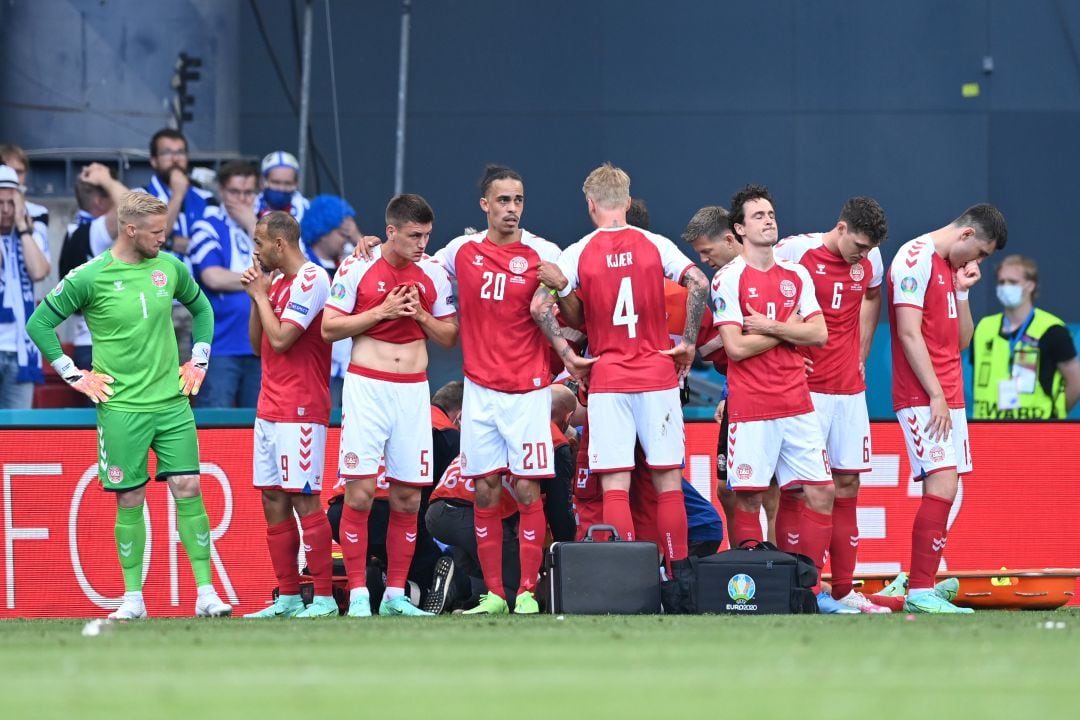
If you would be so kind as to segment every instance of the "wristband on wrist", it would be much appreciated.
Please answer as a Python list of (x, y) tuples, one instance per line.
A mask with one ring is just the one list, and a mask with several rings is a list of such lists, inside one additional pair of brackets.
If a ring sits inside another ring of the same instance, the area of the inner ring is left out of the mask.
[(955, 296), (958, 301), (964, 301), (968, 300), (969, 292), (968, 290), (955, 290)]

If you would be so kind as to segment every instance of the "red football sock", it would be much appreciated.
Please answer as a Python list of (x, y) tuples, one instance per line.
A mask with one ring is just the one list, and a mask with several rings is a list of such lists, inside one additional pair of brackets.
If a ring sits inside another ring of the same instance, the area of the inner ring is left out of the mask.
[(832, 594), (835, 599), (844, 598), (852, 589), (859, 539), (857, 519), (857, 497), (835, 497), (832, 518), (832, 537), (829, 547), (832, 581)]
[(909, 581), (909, 589), (928, 589), (933, 587), (941, 556), (947, 537), (947, 523), (952, 502), (937, 496), (924, 494), (913, 523), (912, 536), (912, 550)]
[(657, 528), (662, 544), (662, 549), (667, 560), (669, 574), (670, 572), (670, 563), (686, 559), (688, 555), (688, 526), (684, 498), (682, 490), (673, 490), (660, 493), (657, 500)]
[(474, 523), (478, 557), (488, 591), (505, 599), (502, 575), (502, 558), (503, 530), (500, 505), (496, 505), (488, 508), (474, 506)]
[(324, 596), (332, 596), (332, 572), (333, 562), (331, 553), (332, 531), (329, 521), (325, 513), (320, 509), (301, 518), (305, 553), (308, 569), (313, 579), (315, 595)]
[(813, 590), (815, 594), (820, 592), (820, 574), (825, 562), (825, 557), (832, 535), (832, 516), (814, 511), (804, 504), (801, 510), (799, 518), (799, 552), (809, 557), (814, 563), (818, 571), (819, 579)]
[(342, 511), (339, 530), (349, 589), (361, 588), (366, 587), (366, 568), (367, 558), (369, 510), (358, 511), (345, 504)]
[(603, 520), (604, 524), (612, 525), (617, 529), (620, 539), (631, 541), (635, 539), (635, 534), (629, 502), (629, 493), (625, 490), (613, 489), (603, 491)]
[(760, 542), (764, 540), (758, 512), (745, 511), (736, 507), (734, 513), (734, 526), (731, 530), (730, 544), (734, 548), (738, 548), (743, 541), (754, 540)]
[(299, 572), (297, 564), (300, 538), (294, 519), (290, 518), (284, 521), (267, 527), (266, 537), (272, 565), (278, 581), (278, 590), (280, 595), (299, 595)]
[(527, 506), (518, 502), (519, 518), (519, 548), (520, 570), (521, 574), (518, 594), (527, 591), (535, 591), (536, 584), (543, 555), (543, 547), (547, 526), (546, 516), (541, 502), (538, 500)]
[(387, 533), (387, 568), (386, 587), (391, 588), (404, 588), (408, 574), (416, 550), (418, 514), (390, 510), (390, 514)]
[(899, 612), (903, 610), (905, 600), (905, 596), (886, 596), (877, 594), (873, 594), (867, 598), (876, 605), (889, 608), (894, 612)]
[(784, 552), (799, 553), (800, 536), (799, 521), (801, 510), (804, 504), (799, 496), (795, 492), (787, 491), (781, 491), (775, 523), (777, 546)]

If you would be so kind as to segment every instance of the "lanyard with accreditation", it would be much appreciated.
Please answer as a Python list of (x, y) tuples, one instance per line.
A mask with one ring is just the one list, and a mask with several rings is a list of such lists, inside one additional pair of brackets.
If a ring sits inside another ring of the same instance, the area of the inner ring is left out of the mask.
[(1010, 377), (999, 381), (998, 388), (998, 409), (1003, 410), (1018, 409), (1020, 405), (1020, 393), (1029, 394), (1035, 392), (1038, 368), (1038, 349), (1017, 349), (1035, 316), (1035, 311), (1033, 307), (1025, 321), (1009, 339), (1009, 359)]

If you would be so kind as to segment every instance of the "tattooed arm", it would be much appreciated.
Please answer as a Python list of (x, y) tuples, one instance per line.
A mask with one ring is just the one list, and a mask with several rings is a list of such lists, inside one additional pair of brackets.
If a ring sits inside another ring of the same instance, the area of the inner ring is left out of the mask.
[(544, 287), (540, 287), (535, 291), (530, 308), (533, 318), (562, 360), (566, 368), (574, 378), (587, 384), (588, 376), (592, 365), (596, 362), (595, 358), (586, 359), (578, 356), (562, 334), (554, 313), (554, 300), (549, 291)]

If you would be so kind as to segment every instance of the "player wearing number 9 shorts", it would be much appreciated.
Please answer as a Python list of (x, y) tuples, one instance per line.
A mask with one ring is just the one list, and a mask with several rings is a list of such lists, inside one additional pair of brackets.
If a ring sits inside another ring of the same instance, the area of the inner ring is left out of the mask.
[(538, 612), (534, 592), (543, 553), (546, 520), (540, 499), (540, 481), (556, 475), (549, 423), (551, 408), (549, 351), (528, 310), (538, 284), (537, 271), (542, 261), (553, 262), (560, 254), (559, 247), (521, 228), (520, 223), (525, 201), (522, 176), (510, 168), (489, 165), (480, 183), (480, 206), (487, 216), (487, 230), (455, 238), (434, 256), (457, 281), (465, 384), (461, 420), (461, 476), (476, 479), (475, 530), (479, 557), (488, 591), (471, 614), (502, 614), (508, 611), (504, 588), (502, 526), (499, 514), (502, 473), (510, 473), (514, 478), (520, 519), (518, 530), (521, 573), (515, 605), (517, 615)]
[[(254, 231), (254, 264), (241, 275), (241, 283), (251, 299), (249, 338), (261, 361), (262, 376), (254, 433), (254, 485), (261, 490), (271, 561), (278, 580), (278, 596), (272, 605), (249, 616), (258, 618), (336, 616), (339, 610), (332, 596), (331, 528), (320, 502), (325, 442), (330, 412), (329, 378), (331, 349), (321, 338), (321, 325), (330, 287), (326, 272), (306, 259), (300, 245), (300, 225), (286, 212), (273, 212), (260, 219)], [(305, 609), (300, 596), (297, 557), (301, 542), (293, 512), (300, 518), (306, 561), (314, 582), (314, 601)]]
[[(681, 486), (681, 470), (685, 454), (685, 440), (678, 386), (694, 358), (701, 320), (707, 302), (708, 284), (702, 272), (667, 238), (626, 224), (626, 213), (630, 203), (630, 177), (622, 170), (607, 163), (589, 174), (583, 187), (590, 216), (597, 229), (569, 247), (558, 261), (560, 310), (572, 326), (584, 320), (594, 364), (582, 360), (569, 348), (554, 318), (552, 298), (543, 289), (534, 296), (533, 315), (572, 373), (589, 384), (590, 471), (602, 477), (604, 523), (615, 526), (622, 537), (635, 537), (629, 501), (630, 473), (634, 466), (634, 442), (640, 442), (658, 494), (657, 527), (665, 555), (685, 601), (691, 602), (692, 581), (687, 559), (687, 521)], [(685, 327), (680, 342), (672, 349), (665, 309), (665, 277), (688, 287)], [(676, 613), (689, 607), (670, 608)]]
[[(835, 487), (832, 538), (829, 548), (833, 599), (864, 612), (885, 612), (852, 589), (859, 540), (857, 501), (860, 474), (871, 470), (871, 442), (863, 369), (880, 313), (883, 270), (879, 246), (888, 233), (884, 211), (873, 198), (858, 197), (847, 200), (834, 227), (827, 232), (788, 237), (779, 242), (774, 252), (776, 258), (800, 264), (809, 273), (828, 328), (828, 339), (824, 347), (804, 348), (813, 363), (808, 383), (816, 415), (823, 433)], [(781, 549), (798, 552), (798, 544), (790, 542), (798, 521), (802, 499), (799, 491), (782, 493), (777, 536)]]
[(396, 195), (386, 209), (387, 240), (368, 261), (349, 257), (336, 272), (322, 327), (326, 342), (353, 337), (351, 362), (344, 384), (339, 475), (347, 481), (340, 530), (350, 592), (349, 616), (370, 616), (370, 600), (366, 586), (367, 528), (380, 460), (384, 455), (389, 491), (390, 516), (387, 532), (387, 585), (379, 611), (381, 615), (427, 615), (406, 600), (403, 589), (415, 550), (421, 486), (431, 484), (432, 443), (427, 375), (429, 338), (445, 348), (456, 344), (458, 329), (449, 279), (442, 267), (423, 253), (432, 231), (434, 214), (427, 202), (418, 195)]

